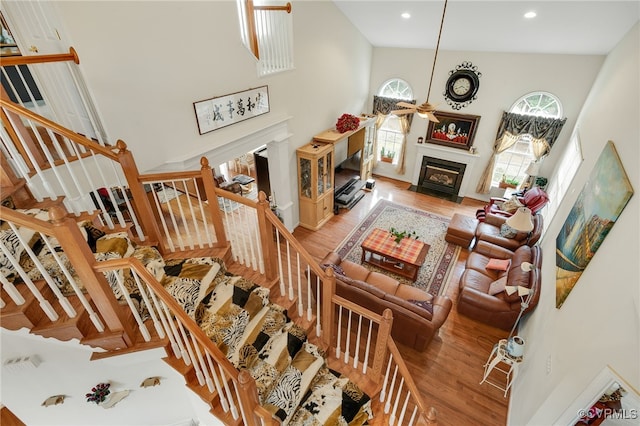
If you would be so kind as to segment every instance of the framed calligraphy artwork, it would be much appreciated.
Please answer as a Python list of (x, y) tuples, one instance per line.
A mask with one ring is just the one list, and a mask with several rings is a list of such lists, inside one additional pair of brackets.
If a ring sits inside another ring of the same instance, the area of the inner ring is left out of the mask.
[(268, 85), (243, 91), (195, 102), (193, 103), (198, 127), (200, 135), (264, 114), (270, 111), (269, 102)]

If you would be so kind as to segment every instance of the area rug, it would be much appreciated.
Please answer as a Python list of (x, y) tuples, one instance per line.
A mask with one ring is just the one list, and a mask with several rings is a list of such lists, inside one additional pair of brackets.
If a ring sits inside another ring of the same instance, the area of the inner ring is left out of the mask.
[(341, 256), (341, 258), (360, 264), (362, 252), (361, 244), (374, 228), (388, 230), (392, 227), (401, 231), (415, 231), (419, 239), (430, 246), (424, 264), (419, 270), (416, 282), (412, 282), (402, 277), (368, 264), (364, 264), (368, 269), (391, 275), (403, 283), (420, 288), (434, 296), (445, 293), (448, 280), (461, 250), (459, 246), (447, 243), (444, 238), (450, 219), (439, 215), (409, 207), (396, 204), (387, 200), (380, 200), (363, 220), (342, 242), (335, 251)]
[(163, 186), (162, 189), (158, 190), (156, 194), (160, 203), (166, 203), (171, 200), (176, 198), (183, 194), (183, 192), (177, 190), (169, 186)]

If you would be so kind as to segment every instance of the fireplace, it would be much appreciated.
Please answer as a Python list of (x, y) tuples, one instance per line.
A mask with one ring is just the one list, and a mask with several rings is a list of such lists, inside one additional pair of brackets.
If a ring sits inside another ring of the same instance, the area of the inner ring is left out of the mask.
[(430, 190), (454, 196), (458, 196), (459, 191), (461, 186), (466, 166), (465, 164), (427, 156), (423, 156), (418, 183), (418, 189)]

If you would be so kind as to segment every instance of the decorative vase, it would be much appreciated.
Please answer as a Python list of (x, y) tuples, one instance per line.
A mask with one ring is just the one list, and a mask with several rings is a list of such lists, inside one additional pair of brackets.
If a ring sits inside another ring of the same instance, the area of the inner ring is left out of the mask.
[(519, 336), (514, 336), (508, 340), (506, 350), (509, 355), (514, 358), (521, 357), (523, 356), (525, 342), (523, 338)]

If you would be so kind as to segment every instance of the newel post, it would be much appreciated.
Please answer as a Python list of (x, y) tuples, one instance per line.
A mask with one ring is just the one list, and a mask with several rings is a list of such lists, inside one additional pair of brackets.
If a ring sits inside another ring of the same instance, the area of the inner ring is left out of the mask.
[(94, 255), (91, 251), (76, 222), (67, 216), (66, 210), (60, 206), (54, 206), (49, 209), (49, 216), (55, 231), (55, 236), (74, 268), (79, 278), (102, 317), (108, 330), (112, 332), (122, 332), (123, 343), (129, 346), (133, 344), (134, 331), (128, 323), (126, 316), (118, 303), (112, 290), (102, 273), (95, 272), (93, 266), (96, 262)]
[(218, 202), (218, 198), (215, 190), (216, 186), (212, 169), (207, 158), (203, 156), (200, 161), (202, 179), (207, 201), (208, 199), (209, 210), (217, 242), (219, 247), (227, 247), (229, 244), (226, 235), (223, 221)]
[(261, 190), (258, 195), (257, 215), (260, 237), (260, 242), (262, 250), (262, 256), (264, 264), (266, 278), (270, 282), (274, 281), (277, 277), (277, 250), (279, 250), (274, 239), (274, 231), (279, 232), (274, 226), (271, 221), (267, 219), (267, 211), (270, 211), (270, 206), (265, 193)]
[(437, 411), (434, 407), (430, 407), (426, 416), (427, 421), (427, 425), (433, 426), (437, 426)]
[(260, 406), (256, 384), (253, 378), (247, 370), (241, 370), (238, 375), (238, 393), (242, 412), (249, 426), (253, 425), (258, 426), (261, 424), (255, 413), (255, 409)]
[(143, 184), (139, 180), (140, 174), (132, 154), (127, 148), (126, 142), (118, 140), (116, 144), (118, 160), (125, 176), (128, 185), (131, 192), (133, 204), (135, 208), (135, 213), (139, 222), (142, 224), (144, 234), (149, 237), (151, 241), (158, 243), (163, 253), (167, 251), (166, 250), (164, 239), (160, 237), (160, 230), (157, 223)]
[(333, 295), (335, 294), (336, 282), (334, 271), (330, 268), (325, 269), (325, 275), (322, 280), (322, 282), (317, 285), (322, 285), (322, 289), (321, 293), (322, 297), (321, 316), (321, 336), (324, 350), (328, 351), (332, 346), (334, 334), (334, 319), (335, 313), (333, 301)]
[(388, 308), (383, 311), (382, 320), (379, 327), (376, 342), (372, 367), (374, 377), (374, 381), (381, 376), (387, 350), (387, 342), (390, 336), (393, 319), (392, 311)]

